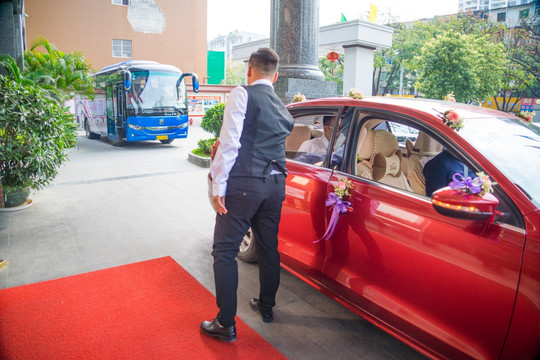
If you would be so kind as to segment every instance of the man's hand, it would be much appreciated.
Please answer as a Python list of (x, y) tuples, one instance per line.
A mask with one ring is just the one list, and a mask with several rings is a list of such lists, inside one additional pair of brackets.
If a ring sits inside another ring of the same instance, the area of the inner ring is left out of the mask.
[(212, 144), (210, 155), (211, 160), (214, 160), (214, 158), (220, 143), (219, 139), (217, 139), (213, 145)]
[(215, 209), (218, 214), (223, 215), (227, 213), (227, 210), (225, 206), (225, 196), (220, 196), (216, 195), (212, 197), (212, 199), (214, 206)]

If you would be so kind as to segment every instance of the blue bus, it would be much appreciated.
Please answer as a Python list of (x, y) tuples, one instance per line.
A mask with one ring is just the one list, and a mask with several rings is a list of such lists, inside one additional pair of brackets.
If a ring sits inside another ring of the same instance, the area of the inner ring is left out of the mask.
[(75, 111), (77, 119), (85, 131), (88, 138), (95, 139), (105, 135), (113, 145), (118, 146), (125, 142), (156, 140), (168, 145), (175, 139), (187, 137), (189, 121), (186, 87), (183, 79), (187, 76), (192, 76), (193, 90), (198, 93), (199, 84), (197, 75), (193, 73), (184, 73), (175, 66), (162, 64), (152, 61), (130, 60), (103, 68), (95, 74), (95, 96), (93, 100), (86, 97), (75, 100)]

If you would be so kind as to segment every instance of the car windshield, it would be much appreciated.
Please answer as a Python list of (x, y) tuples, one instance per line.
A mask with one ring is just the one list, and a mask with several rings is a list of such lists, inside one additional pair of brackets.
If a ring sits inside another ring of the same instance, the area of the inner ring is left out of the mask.
[(138, 112), (143, 112), (146, 110), (159, 110), (172, 107), (178, 110), (187, 109), (187, 100), (185, 94), (185, 86), (183, 81), (178, 92), (176, 85), (179, 78), (179, 74), (166, 72), (144, 71), (132, 71), (132, 90), (128, 96), (128, 106), (133, 108)]
[(527, 194), (536, 206), (540, 208), (540, 188), (537, 183), (540, 178), (540, 128), (530, 124), (526, 124), (518, 120), (509, 118), (486, 118), (484, 119), (465, 120), (463, 129), (459, 133), (485, 156), (501, 171)]

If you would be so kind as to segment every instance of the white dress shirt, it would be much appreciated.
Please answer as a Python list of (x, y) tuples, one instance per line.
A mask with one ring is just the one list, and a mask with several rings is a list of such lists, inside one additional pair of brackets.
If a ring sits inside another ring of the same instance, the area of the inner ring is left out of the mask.
[(323, 134), (323, 136), (309, 140), (304, 141), (301, 145), (298, 150), (298, 153), (309, 153), (326, 154), (326, 152), (328, 148), (329, 142), (325, 136)]
[[(212, 187), (213, 195), (225, 196), (226, 191), (227, 181), (231, 170), (237, 158), (239, 150), (241, 146), (240, 139), (242, 132), (247, 109), (248, 95), (247, 91), (243, 86), (238, 86), (232, 90), (227, 100), (224, 115), (223, 122), (219, 138), (220, 144), (216, 152), (210, 171), (212, 178)], [(268, 86), (273, 87), (272, 83), (265, 79), (260, 79), (253, 82), (251, 85), (263, 84)]]

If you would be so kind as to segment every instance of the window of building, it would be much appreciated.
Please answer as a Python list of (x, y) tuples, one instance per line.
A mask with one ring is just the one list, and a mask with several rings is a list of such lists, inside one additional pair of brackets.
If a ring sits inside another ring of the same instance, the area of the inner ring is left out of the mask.
[(500, 12), (502, 13), (497, 13), (497, 22), (504, 22), (506, 19), (506, 13), (504, 12)]
[(127, 40), (113, 39), (112, 42), (112, 56), (115, 57), (120, 57), (131, 58), (132, 56), (132, 42), (131, 40)]
[(525, 19), (529, 17), (529, 9), (524, 9), (519, 11), (519, 19)]
[(129, 6), (130, 0), (112, 0), (112, 4), (117, 5), (122, 5)]

